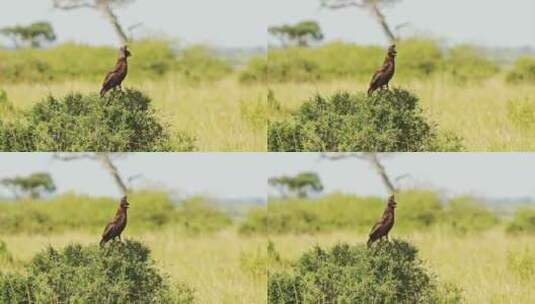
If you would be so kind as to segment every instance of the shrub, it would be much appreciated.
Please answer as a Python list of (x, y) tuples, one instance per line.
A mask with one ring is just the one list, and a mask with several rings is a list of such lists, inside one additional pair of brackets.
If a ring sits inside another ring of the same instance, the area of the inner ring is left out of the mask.
[(499, 72), (499, 68), (497, 64), (483, 56), (477, 48), (469, 45), (462, 45), (449, 49), (446, 60), (446, 68), (456, 80), (462, 83), (480, 81), (495, 75)]
[(419, 190), (408, 190), (400, 193), (396, 196), (396, 200), (398, 203), (396, 210), (397, 221), (396, 226), (397, 229), (408, 231), (419, 231), (424, 230), (440, 222), (443, 218), (443, 208), (437, 193), (433, 191)]
[[(46, 201), (38, 200), (24, 200), (13, 203), (0, 203), (0, 232), (8, 234), (19, 233), (41, 234), (56, 233), (81, 229), (94, 233), (101, 233), (105, 225), (117, 209), (118, 201), (110, 198), (96, 198), (71, 194), (65, 194)], [(171, 201), (168, 194), (164, 192), (144, 191), (129, 194), (130, 207), (128, 211), (129, 221), (125, 234), (145, 232), (164, 228), (173, 225), (181, 228), (184, 233), (189, 234), (209, 233), (221, 230), (231, 224), (229, 216), (209, 202), (200, 198), (193, 198), (182, 202), (178, 206)]]
[(391, 242), (380, 242), (369, 249), (362, 245), (351, 246), (347, 244), (339, 244), (330, 249), (326, 250), (317, 246), (300, 257), (291, 272), (270, 272), (268, 286), (268, 304), (312, 303), (411, 303), (460, 303), (460, 292), (451, 288), (447, 293), (442, 293), (433, 275), (429, 274), (417, 257), (417, 249), (406, 242), (398, 240)]
[(188, 80), (194, 82), (199, 82), (204, 80), (209, 81), (213, 81), (221, 79), (231, 73), (232, 69), (229, 63), (215, 56), (213, 51), (206, 47), (201, 45), (195, 45), (184, 49), (179, 52), (176, 65), (179, 72)]
[(361, 94), (351, 95), (347, 93), (339, 93), (329, 98), (318, 95), (301, 106), (298, 111), (289, 118), (285, 120), (270, 122), (268, 128), (268, 150), (293, 152), (312, 151), (379, 151), (383, 152), (394, 151), (457, 151), (462, 149), (461, 141), (458, 137), (450, 135), (446, 137), (438, 132), (436, 125), (426, 120), (418, 103), (418, 98), (406, 90), (398, 89), (380, 91), (369, 96)]
[(268, 61), (266, 57), (253, 57), (239, 73), (239, 81), (243, 83), (264, 82), (268, 82)]
[(514, 218), (511, 223), (507, 227), (507, 232), (513, 234), (526, 233), (531, 234), (535, 234), (535, 208), (524, 207), (526, 208), (521, 208), (517, 209)]
[(498, 218), (492, 211), (486, 208), (479, 203), (468, 197), (459, 197), (449, 201), (445, 208), (444, 217), (444, 221), (453, 229), (458, 232), (464, 233), (474, 231), (479, 231), (486, 230), (498, 224)]
[(531, 83), (535, 82), (535, 56), (522, 56), (517, 59), (512, 70), (508, 73), (507, 77), (507, 81), (512, 83), (531, 82)]
[(102, 248), (95, 245), (85, 246), (77, 244), (70, 245), (61, 250), (51, 247), (36, 255), (26, 267), (26, 274), (8, 274), (0, 276), (0, 302), (5, 303), (152, 303), (193, 303), (193, 291), (183, 285), (176, 289), (169, 284), (167, 277), (159, 272), (150, 256), (150, 250), (139, 242), (128, 240), (123, 243), (114, 242)]
[(172, 139), (168, 127), (159, 121), (148, 97), (136, 90), (127, 89), (124, 93), (116, 91), (108, 93), (102, 98), (94, 94), (88, 95), (74, 94), (68, 95), (61, 99), (50, 96), (45, 100), (33, 106), (29, 111), (24, 113), (22, 120), (3, 124), (0, 134), (0, 149), (4, 151), (149, 151), (193, 150), (193, 139), (185, 134), (177, 134), (176, 139)]
[(7, 247), (7, 245), (4, 241), (0, 240), (0, 265), (5, 264), (10, 264), (14, 262), (13, 256), (12, 255), (9, 251)]
[(244, 220), (240, 224), (238, 229), (239, 233), (246, 235), (257, 233), (265, 234), (268, 233), (268, 212), (267, 208), (263, 207), (255, 207), (248, 210), (247, 214)]

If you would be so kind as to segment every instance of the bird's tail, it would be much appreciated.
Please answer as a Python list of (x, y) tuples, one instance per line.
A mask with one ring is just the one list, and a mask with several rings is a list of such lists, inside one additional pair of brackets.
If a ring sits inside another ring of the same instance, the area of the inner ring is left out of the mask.
[(102, 239), (101, 240), (99, 244), (101, 248), (102, 247), (104, 246), (106, 242), (104, 238)]
[(102, 88), (100, 91), (100, 97), (103, 97), (104, 96), (106, 92), (105, 88)]
[(371, 238), (369, 238), (367, 242), (367, 247), (370, 248), (373, 242)]
[(371, 96), (374, 90), (373, 91), (373, 87), (370, 87), (367, 92), (368, 96)]

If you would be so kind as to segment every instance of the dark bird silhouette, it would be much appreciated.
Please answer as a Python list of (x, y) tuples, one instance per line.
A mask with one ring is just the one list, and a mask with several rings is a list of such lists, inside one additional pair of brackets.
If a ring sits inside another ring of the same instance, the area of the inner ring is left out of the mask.
[(387, 205), (385, 209), (382, 217), (373, 227), (369, 235), (369, 238), (367, 242), (367, 246), (370, 247), (372, 243), (386, 236), (387, 241), (388, 239), (388, 233), (392, 228), (394, 224), (395, 213), (394, 210), (396, 206), (396, 203), (394, 199), (394, 195), (390, 195)]
[(114, 69), (107, 74), (104, 80), (100, 93), (101, 97), (105, 95), (108, 91), (117, 87), (122, 90), (121, 84), (127, 75), (128, 70), (127, 57), (131, 56), (131, 53), (128, 51), (127, 46), (122, 46), (119, 51), (119, 57), (116, 64)]
[(395, 71), (395, 57), (397, 53), (395, 47), (395, 45), (391, 45), (388, 50), (388, 52), (382, 67), (378, 70), (374, 74), (370, 83), (368, 91), (368, 95), (371, 95), (375, 90), (386, 87), (387, 89), (389, 86), (389, 82), (394, 75)]
[(100, 246), (104, 246), (104, 244), (110, 240), (115, 239), (117, 236), (121, 241), (121, 234), (125, 228), (127, 223), (127, 209), (129, 206), (126, 195), (121, 199), (119, 207), (114, 218), (111, 222), (107, 224), (102, 235), (102, 238), (100, 242)]

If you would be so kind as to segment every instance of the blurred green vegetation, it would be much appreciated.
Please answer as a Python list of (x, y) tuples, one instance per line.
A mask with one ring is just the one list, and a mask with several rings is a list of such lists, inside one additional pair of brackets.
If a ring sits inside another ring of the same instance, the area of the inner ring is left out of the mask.
[(527, 55), (518, 58), (515, 63), (513, 69), (509, 72), (507, 76), (507, 80), (512, 83), (519, 83), (524, 82), (535, 83), (535, 56), (527, 56)]
[[(384, 199), (335, 193), (312, 199), (304, 199), (294, 198), (286, 199), (270, 198), (267, 210), (258, 209), (250, 213), (246, 219), (241, 223), (240, 232), (245, 233), (265, 233), (266, 229), (270, 234), (330, 232), (341, 230), (348, 230), (366, 233), (381, 216), (385, 207)], [(464, 196), (452, 198), (446, 201), (442, 201), (438, 193), (430, 190), (407, 190), (397, 194), (396, 222), (395, 229), (399, 232), (424, 231), (428, 229), (437, 228), (445, 229), (460, 234), (478, 232), (493, 228), (503, 221), (492, 211), (476, 200)], [(526, 217), (523, 211), (521, 217)]]
[[(350, 78), (367, 82), (383, 62), (385, 55), (385, 50), (377, 46), (366, 46), (340, 42), (332, 42), (316, 48), (303, 48), (271, 49), (268, 54), (268, 58), (265, 64), (260, 61), (250, 63), (248, 67), (241, 72), (241, 80), (246, 81), (297, 82), (320, 81)], [(497, 74), (500, 70), (497, 64), (480, 53), (477, 48), (469, 45), (463, 45), (448, 49), (443, 49), (436, 40), (415, 38), (398, 42), (398, 55), (396, 63), (396, 78), (401, 79), (426, 78), (434, 74), (444, 74), (462, 82), (483, 80)], [(267, 69), (267, 78), (262, 73)]]
[[(118, 201), (105, 197), (94, 197), (65, 194), (46, 200), (36, 200), (26, 199), (0, 202), (0, 231), (7, 234), (20, 233), (45, 234), (72, 231), (89, 231), (95, 233), (101, 233), (105, 226), (113, 217), (118, 207)], [(164, 228), (169, 226), (178, 227), (186, 234), (212, 233), (225, 228), (232, 224), (231, 218), (210, 201), (202, 198), (190, 198), (176, 205), (165, 192), (145, 191), (129, 194), (128, 225), (127, 230), (133, 232), (141, 232)]]
[(507, 228), (507, 232), (514, 234), (528, 233), (529, 234), (535, 234), (535, 208), (531, 207), (526, 207), (524, 208), (519, 208), (515, 213), (514, 219), (510, 222)]
[[(0, 82), (38, 82), (63, 81), (78, 79), (101, 82), (108, 71), (112, 69), (117, 59), (117, 50), (110, 47), (99, 47), (70, 43), (66, 43), (45, 49), (34, 49), (0, 50)], [(129, 71), (128, 80), (139, 81), (161, 77), (170, 72), (175, 72), (181, 75), (186, 79), (198, 81), (219, 79), (233, 72), (230, 63), (218, 57), (206, 46), (194, 45), (175, 51), (170, 41), (145, 39), (134, 42), (128, 46), (133, 55), (129, 60)]]

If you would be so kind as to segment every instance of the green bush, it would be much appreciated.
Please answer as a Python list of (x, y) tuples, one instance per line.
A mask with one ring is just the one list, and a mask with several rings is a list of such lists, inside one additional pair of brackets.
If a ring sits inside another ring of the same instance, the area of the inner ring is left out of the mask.
[(498, 224), (498, 218), (493, 212), (479, 203), (468, 197), (459, 197), (449, 201), (444, 210), (444, 222), (455, 231), (463, 233), (474, 231), (481, 231), (486, 230)]
[[(361, 233), (368, 233), (372, 226), (381, 216), (385, 207), (385, 200), (377, 197), (364, 197), (339, 194), (335, 193), (312, 199), (280, 199), (270, 198), (267, 210), (257, 210), (247, 215), (246, 219), (241, 224), (240, 231), (244, 233), (262, 233), (277, 234), (292, 233), (296, 234), (338, 231), (343, 230)], [(473, 199), (465, 197), (455, 197), (445, 202), (441, 200), (438, 193), (430, 190), (408, 190), (397, 193), (396, 223), (393, 230), (399, 233), (428, 230), (433, 228), (450, 229), (455, 232), (478, 232), (492, 228), (499, 224), (498, 218), (492, 211)]]
[(173, 287), (168, 283), (168, 278), (159, 272), (150, 256), (150, 250), (139, 242), (127, 240), (124, 244), (114, 242), (100, 249), (97, 245), (85, 246), (77, 244), (70, 245), (60, 251), (51, 247), (36, 255), (26, 267), (26, 274), (4, 274), (0, 276), (0, 303), (7, 303), (180, 303), (193, 303), (193, 291), (185, 286)]
[(50, 96), (45, 100), (36, 104), (17, 121), (3, 124), (0, 130), (0, 150), (5, 151), (155, 151), (183, 150), (188, 151), (194, 148), (192, 138), (184, 134), (176, 134), (176, 138), (172, 138), (167, 126), (161, 123), (151, 105), (151, 100), (141, 92), (134, 90), (128, 89), (124, 92), (114, 91), (107, 94), (102, 98), (95, 94), (88, 95), (74, 94), (68, 95), (61, 99)]
[(436, 124), (428, 122), (423, 115), (423, 111), (418, 104), (418, 98), (404, 89), (382, 90), (368, 96), (361, 94), (340, 93), (328, 98), (319, 95), (305, 103), (289, 119), (270, 122), (268, 128), (268, 151), (277, 151), (299, 152), (308, 151), (377, 151), (381, 152), (396, 151), (458, 151), (462, 149), (461, 141), (458, 137), (439, 133)]
[(268, 82), (268, 61), (267, 57), (255, 57), (248, 61), (244, 68), (240, 70), (239, 75), (239, 81), (243, 83), (264, 82), (262, 83)]
[(179, 52), (176, 65), (178, 70), (188, 81), (195, 82), (199, 82), (204, 80), (209, 81), (213, 81), (221, 79), (231, 73), (232, 69), (229, 63), (215, 56), (214, 52), (205, 46), (199, 45), (195, 45), (184, 49)]
[(506, 78), (508, 82), (515, 83), (529, 82), (531, 83), (535, 82), (535, 56), (522, 56), (517, 59), (512, 70), (508, 74)]
[(422, 263), (417, 257), (417, 249), (406, 242), (398, 240), (392, 242), (381, 242), (369, 249), (362, 245), (351, 246), (347, 244), (339, 244), (328, 250), (317, 247), (301, 256), (291, 271), (270, 272), (268, 286), (268, 303), (273, 304), (310, 303), (386, 303), (398, 304), (433, 303), (461, 303), (460, 291), (450, 287), (448, 292), (443, 292), (438, 286), (437, 280), (423, 267)]
[(499, 72), (499, 68), (497, 64), (480, 54), (481, 52), (475, 47), (468, 45), (461, 45), (450, 49), (449, 48), (445, 64), (447, 69), (455, 79), (462, 83), (480, 81), (495, 75)]
[[(0, 202), (0, 232), (8, 234), (21, 233), (39, 234), (58, 233), (75, 230), (84, 230), (98, 235), (113, 216), (118, 206), (118, 201), (110, 198), (96, 198), (71, 194), (66, 194), (47, 200), (25, 200), (13, 202)], [(129, 221), (126, 230), (127, 235), (131, 233), (138, 233), (165, 228), (172, 225), (187, 234), (194, 234), (215, 232), (228, 227), (231, 223), (229, 216), (209, 202), (199, 198), (194, 198), (184, 201), (177, 205), (170, 200), (169, 195), (163, 192), (144, 191), (129, 194), (130, 207), (128, 211)]]
[(535, 208), (524, 207), (526, 208), (521, 208), (517, 209), (514, 218), (511, 222), (507, 227), (507, 232), (514, 234), (526, 233), (529, 234), (535, 234)]

